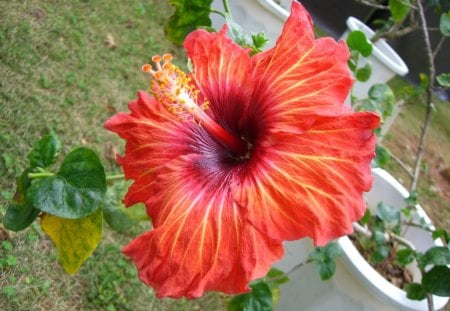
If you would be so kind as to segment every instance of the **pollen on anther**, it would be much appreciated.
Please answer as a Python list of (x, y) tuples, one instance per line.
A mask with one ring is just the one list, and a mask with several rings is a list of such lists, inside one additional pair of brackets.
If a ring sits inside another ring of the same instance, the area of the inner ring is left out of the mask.
[(154, 77), (155, 79), (160, 80), (162, 77), (163, 76), (163, 72), (159, 71), (157, 71), (156, 73), (155, 71)]
[(142, 71), (146, 73), (150, 73), (152, 69), (152, 66), (149, 64), (144, 64), (141, 68)]
[(152, 57), (152, 61), (156, 63), (161, 61), (161, 56), (159, 55), (155, 55)]
[(163, 57), (164, 61), (169, 62), (173, 59), (172, 55), (170, 54), (164, 54)]

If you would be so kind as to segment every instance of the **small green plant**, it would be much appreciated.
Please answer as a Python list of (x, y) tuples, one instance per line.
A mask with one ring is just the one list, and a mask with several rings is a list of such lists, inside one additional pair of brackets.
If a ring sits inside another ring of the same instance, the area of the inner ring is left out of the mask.
[[(449, 233), (444, 229), (434, 229), (422, 219), (415, 223), (411, 217), (411, 209), (406, 208), (400, 211), (382, 202), (377, 205), (376, 214), (372, 216), (368, 208), (366, 214), (355, 227), (357, 229), (354, 237), (361, 252), (372, 265), (390, 281), (407, 292), (407, 298), (421, 300), (433, 295), (450, 297), (450, 289), (448, 281), (450, 277), (450, 260)], [(420, 227), (424, 230), (429, 231), (434, 240), (439, 239), (443, 246), (435, 246), (423, 252), (419, 252), (412, 243), (401, 236), (402, 231), (407, 231), (410, 226)], [(407, 266), (415, 261), (421, 273), (421, 283), (413, 282), (413, 278)]]

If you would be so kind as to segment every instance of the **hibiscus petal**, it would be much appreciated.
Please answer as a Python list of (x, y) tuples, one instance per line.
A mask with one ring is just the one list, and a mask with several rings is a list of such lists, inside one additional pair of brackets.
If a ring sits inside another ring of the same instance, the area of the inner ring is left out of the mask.
[(239, 134), (237, 128), (238, 120), (245, 110), (251, 97), (252, 89), (251, 84), (248, 83), (250, 78), (251, 60), (249, 54), (249, 49), (244, 49), (226, 37), (227, 26), (217, 33), (210, 33), (204, 30), (198, 30), (191, 33), (186, 37), (184, 44), (188, 56), (191, 60), (193, 65), (193, 70), (192, 77), (200, 90), (202, 95), (210, 102), (210, 110), (219, 123), (234, 134)]
[(248, 115), (258, 115), (258, 118), (272, 122), (268, 125), (275, 131), (281, 131), (288, 127), (302, 127), (302, 121), (311, 115), (322, 115), (326, 116), (339, 115), (347, 110), (344, 104), (344, 100), (348, 95), (353, 82), (347, 63), (349, 56), (348, 48), (343, 41), (337, 43), (331, 38), (322, 38), (315, 40), (311, 19), (308, 13), (300, 3), (293, 1), (291, 13), (274, 48), (254, 56), (254, 68), (253, 78), (255, 82), (255, 94)]
[[(249, 290), (248, 282), (265, 274), (273, 262), (281, 257), (283, 253), (281, 244), (262, 234), (246, 221), (242, 210), (233, 200), (229, 191), (227, 179), (216, 175), (213, 168), (200, 155), (190, 155), (181, 157), (168, 164), (158, 180), (158, 189), (163, 190), (153, 204), (158, 204), (160, 211), (153, 218), (155, 228), (139, 237), (124, 248), (123, 252), (135, 261), (141, 280), (155, 289), (158, 297), (172, 297), (176, 298), (184, 296), (191, 298), (200, 297), (207, 290), (219, 290), (229, 294), (241, 293)], [(210, 172), (209, 176), (205, 177), (205, 172)]]
[(125, 204), (129, 206), (150, 200), (152, 196), (156, 177), (163, 166), (180, 155), (192, 153), (206, 145), (210, 144), (210, 137), (196, 125), (180, 122), (153, 98), (145, 92), (140, 91), (138, 95), (138, 100), (130, 102), (129, 107), (131, 114), (119, 113), (108, 120), (105, 124), (105, 128), (118, 134), (127, 141), (124, 157), (118, 157), (118, 163), (123, 167), (126, 178), (135, 180), (124, 199)]
[(249, 166), (250, 173), (245, 172), (239, 182), (233, 185), (232, 189), (236, 199), (247, 211), (247, 218), (259, 229), (275, 239), (292, 240), (308, 236), (314, 239), (316, 245), (323, 245), (331, 240), (352, 232), (352, 223), (364, 214), (365, 204), (361, 193), (370, 190), (372, 179), (370, 171), (370, 162), (374, 155), (375, 138), (371, 130), (379, 125), (379, 117), (372, 113), (350, 113), (337, 117), (318, 117), (307, 131), (297, 136), (287, 133), (280, 133), (274, 137), (272, 147), (258, 147)]

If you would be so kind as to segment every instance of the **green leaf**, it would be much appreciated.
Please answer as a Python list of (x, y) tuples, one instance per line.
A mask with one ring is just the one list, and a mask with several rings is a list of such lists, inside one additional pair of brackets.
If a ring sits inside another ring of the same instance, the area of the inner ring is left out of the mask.
[(358, 221), (363, 225), (364, 225), (368, 223), (370, 221), (371, 217), (371, 213), (370, 209), (366, 207), (366, 209), (365, 213), (361, 219)]
[(426, 298), (426, 295), (427, 293), (422, 284), (416, 283), (407, 283), (409, 284), (405, 284), (404, 290), (407, 292), (407, 296), (409, 299), (416, 300), (421, 300)]
[(348, 61), (348, 65), (350, 69), (354, 74), (356, 70), (358, 65), (359, 59), (359, 52), (352, 50), (351, 51), (351, 56), (349, 60)]
[(390, 11), (393, 18), (396, 23), (401, 23), (406, 17), (409, 13), (411, 9), (411, 0), (389, 0), (388, 6), (389, 6)]
[(40, 210), (59, 217), (72, 219), (83, 217), (91, 213), (103, 204), (106, 188), (106, 182), (104, 170), (99, 158), (92, 150), (85, 148), (78, 148), (69, 153), (63, 161), (59, 170), (56, 175), (34, 180), (26, 194), (27, 201)]
[(401, 249), (396, 252), (396, 254), (395, 263), (401, 266), (405, 266), (411, 263), (415, 258), (415, 251), (408, 248), (404, 248), (406, 249)]
[[(271, 268), (268, 273), (266, 277), (269, 279), (268, 283), (275, 283), (279, 285), (289, 282), (289, 278), (287, 274), (283, 271), (276, 268)], [(271, 281), (271, 279), (274, 279), (274, 281)]]
[(346, 41), (348, 46), (351, 50), (355, 50), (359, 52), (362, 56), (367, 57), (371, 55), (373, 48), (372, 44), (371, 44), (362, 31), (357, 30), (349, 33), (349, 34)]
[(126, 181), (118, 181), (108, 188), (106, 193), (105, 202), (103, 209), (103, 215), (105, 220), (112, 229), (119, 232), (123, 232), (127, 230), (138, 221), (143, 220), (150, 220), (146, 212), (145, 207), (141, 205), (137, 206), (137, 205), (127, 209), (122, 202), (122, 199), (128, 188)]
[(315, 261), (315, 266), (317, 270), (319, 273), (321, 280), (329, 280), (334, 274), (336, 269), (336, 265), (334, 260), (329, 258), (325, 258), (321, 261)]
[(444, 265), (449, 265), (450, 263), (450, 252), (449, 248), (436, 246), (427, 250), (420, 259), (419, 266), (423, 268), (424, 268), (428, 265), (437, 265), (435, 266)]
[(32, 207), (34, 206), (24, 203), (15, 203), (13, 202), (8, 205), (3, 221), (4, 227), (9, 230), (16, 231), (20, 231), (26, 228), (36, 219), (40, 212), (41, 211)]
[(358, 68), (356, 71), (356, 79), (361, 82), (365, 82), (368, 81), (372, 73), (372, 67), (370, 63), (366, 63), (364, 67)]
[(391, 155), (387, 148), (383, 147), (385, 146), (376, 145), (376, 154), (375, 161), (377, 165), (377, 166), (382, 167), (386, 166), (389, 162), (391, 158)]
[(43, 230), (53, 241), (58, 251), (58, 260), (64, 268), (67, 273), (72, 274), (76, 273), (84, 262), (94, 251), (101, 239), (102, 235), (102, 210), (97, 208), (97, 211), (85, 217), (77, 219), (66, 219), (47, 214), (42, 218), (41, 225)]
[(412, 211), (410, 209), (406, 208), (402, 208), (400, 211), (404, 216), (405, 218), (410, 219), (412, 215)]
[(390, 224), (397, 224), (400, 220), (400, 211), (391, 206), (384, 203), (385, 202), (380, 202), (377, 206), (377, 217), (386, 222)]
[(252, 38), (253, 46), (256, 48), (261, 50), (266, 44), (269, 40), (266, 36), (264, 32), (261, 32), (257, 34), (252, 34)]
[(381, 245), (376, 247), (375, 251), (371, 254), (370, 258), (372, 262), (376, 264), (381, 262), (386, 258), (388, 257), (389, 253), (389, 247), (388, 247), (384, 245)]
[(46, 168), (55, 163), (56, 160), (60, 152), (61, 148), (61, 143), (58, 138), (54, 133), (50, 133), (41, 138), (34, 146), (32, 150), (28, 155), (28, 159), (30, 160), (30, 167), (33, 168), (39, 167)]
[(369, 90), (368, 94), (371, 101), (376, 104), (377, 109), (375, 111), (380, 113), (384, 119), (389, 117), (392, 113), (394, 107), (395, 99), (394, 93), (388, 85), (384, 84), (374, 84)]
[(450, 296), (450, 269), (446, 266), (435, 266), (429, 271), (424, 274), (422, 280), (422, 284), (426, 291), (435, 295), (440, 296), (446, 297)]
[(369, 250), (374, 244), (374, 243), (371, 238), (367, 237), (363, 235), (357, 235), (359, 243), (360, 243), (361, 247), (365, 250)]
[(385, 234), (384, 232), (376, 229), (373, 229), (373, 234), (372, 238), (374, 242), (378, 245), (382, 245), (386, 243), (386, 239)]
[(0, 243), (1, 247), (7, 251), (11, 251), (13, 248), (13, 246), (10, 241), (6, 240), (5, 240)]
[(440, 86), (448, 88), (449, 86), (450, 88), (450, 74), (448, 73), (444, 73), (437, 76), (436, 79)]
[(164, 28), (167, 39), (176, 44), (181, 45), (188, 34), (201, 26), (211, 26), (211, 21), (209, 17), (212, 0), (169, 0), (170, 4), (176, 7), (175, 13), (170, 17)]
[(450, 36), (450, 9), (447, 13), (443, 13), (440, 18), (440, 30), (443, 35), (447, 37)]
[(435, 240), (439, 238), (441, 238), (448, 244), (450, 240), (450, 235), (446, 230), (442, 228), (437, 228), (439, 229), (434, 230), (432, 234), (433, 239)]
[(279, 286), (285, 283), (289, 282), (289, 279), (286, 273), (285, 273), (281, 270), (275, 268), (271, 268), (268, 273), (264, 279), (266, 283), (270, 288), (272, 295), (273, 305), (277, 304), (279, 300), (280, 291)]
[(411, 191), (413, 192), (410, 192), (408, 197), (404, 200), (407, 206), (414, 206), (418, 204), (418, 195), (416, 191)]
[(364, 100), (359, 110), (364, 111), (373, 111), (379, 113), (384, 119), (391, 115), (394, 107), (395, 98), (392, 89), (388, 85), (384, 84), (374, 84), (369, 90), (368, 95), (368, 99)]
[(334, 275), (336, 267), (334, 258), (342, 254), (342, 250), (339, 245), (335, 242), (331, 242), (323, 247), (316, 247), (312, 253), (310, 253), (309, 258), (314, 264), (316, 269), (319, 273), (321, 280), (328, 280)]
[(16, 231), (16, 232), (24, 229), (28, 227), (36, 218), (39, 214), (40, 210), (33, 207), (33, 205), (28, 203), (25, 197), (25, 193), (31, 184), (31, 182), (28, 177), (28, 173), (30, 173), (32, 169), (28, 168), (19, 177), (16, 182), (16, 193), (13, 199), (9, 204), (7, 208), (6, 213), (3, 220), (3, 223), (6, 229)]
[(13, 266), (17, 265), (17, 258), (15, 256), (9, 255), (6, 261), (7, 265), (9, 266)]
[(263, 282), (257, 282), (259, 283), (249, 285), (253, 289), (250, 293), (234, 296), (229, 302), (227, 306), (227, 311), (268, 311), (273, 310), (273, 306), (272, 293), (269, 286)]
[(395, 99), (394, 94), (392, 90), (387, 84), (382, 83), (380, 84), (376, 84), (370, 88), (368, 93), (369, 97), (380, 102), (384, 102), (382, 101), (388, 102), (393, 105), (393, 103)]

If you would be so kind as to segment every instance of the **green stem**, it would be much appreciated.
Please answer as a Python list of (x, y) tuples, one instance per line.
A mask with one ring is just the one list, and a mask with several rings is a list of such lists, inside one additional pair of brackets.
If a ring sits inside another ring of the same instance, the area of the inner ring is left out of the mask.
[(230, 6), (228, 0), (224, 0), (222, 1), (223, 3), (224, 9), (229, 18), (232, 19), (232, 16)]
[(53, 176), (56, 174), (49, 172), (43, 172), (39, 173), (30, 173), (28, 174), (28, 178), (32, 179), (35, 178), (40, 178)]
[(301, 262), (292, 268), (287, 272), (282, 275), (277, 276), (275, 277), (264, 279), (266, 283), (267, 282), (275, 282), (283, 279), (287, 277), (286, 276), (291, 274), (295, 271), (304, 266), (307, 264), (311, 263), (312, 261), (311, 259), (307, 259), (307, 260)]
[(124, 174), (118, 174), (114, 175), (110, 175), (106, 176), (106, 180), (109, 181), (124, 179), (125, 178)]
[(215, 13), (220, 15), (224, 18), (228, 17), (225, 15), (227, 14), (225, 14), (222, 12), (214, 9), (210, 9), (211, 14), (212, 13)]

